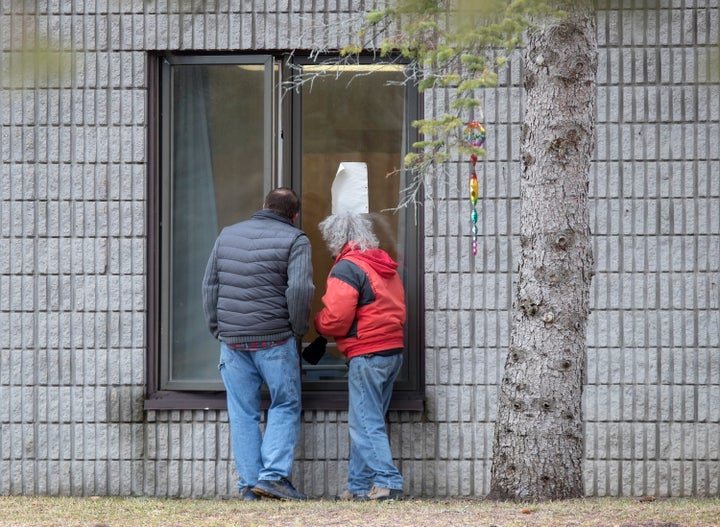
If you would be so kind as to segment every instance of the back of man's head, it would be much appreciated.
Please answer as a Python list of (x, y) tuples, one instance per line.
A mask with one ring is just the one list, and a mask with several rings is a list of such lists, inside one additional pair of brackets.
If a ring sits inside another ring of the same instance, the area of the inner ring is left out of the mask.
[(299, 213), (300, 209), (300, 200), (297, 195), (292, 189), (284, 187), (280, 187), (269, 192), (265, 199), (263, 207), (264, 209), (268, 209), (291, 219), (294, 219), (295, 215)]

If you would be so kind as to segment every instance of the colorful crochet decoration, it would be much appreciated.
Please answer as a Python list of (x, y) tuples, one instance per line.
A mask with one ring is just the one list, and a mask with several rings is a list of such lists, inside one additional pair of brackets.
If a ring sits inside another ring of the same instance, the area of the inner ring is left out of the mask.
[[(470, 219), (472, 224), (472, 249), (473, 255), (477, 255), (477, 238), (478, 230), (477, 223), (478, 215), (476, 205), (479, 193), (478, 181), (476, 171), (477, 155), (473, 153), (471, 156), (471, 168), (472, 168), (469, 185), (470, 187), (470, 197), (472, 208)], [(476, 121), (472, 121), (466, 125), (463, 134), (463, 140), (467, 145), (480, 148), (484, 145), (486, 138), (486, 131), (482, 124)]]

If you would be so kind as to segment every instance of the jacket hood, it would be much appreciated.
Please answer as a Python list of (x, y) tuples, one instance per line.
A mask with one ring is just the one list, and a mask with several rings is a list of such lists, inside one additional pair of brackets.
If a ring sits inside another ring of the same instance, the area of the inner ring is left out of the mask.
[(352, 243), (348, 243), (342, 250), (336, 261), (346, 257), (361, 260), (365, 262), (382, 277), (387, 278), (393, 276), (396, 272), (398, 265), (384, 250), (377, 248), (362, 251), (351, 248)]

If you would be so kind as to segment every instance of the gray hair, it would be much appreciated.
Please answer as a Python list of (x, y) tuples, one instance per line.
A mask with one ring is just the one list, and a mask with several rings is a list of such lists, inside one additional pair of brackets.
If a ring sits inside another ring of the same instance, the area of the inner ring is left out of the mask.
[(322, 236), (327, 246), (333, 257), (337, 256), (348, 242), (353, 242), (353, 247), (362, 251), (379, 247), (379, 241), (373, 231), (371, 220), (366, 216), (358, 214), (345, 213), (343, 214), (334, 214), (329, 216), (319, 223), (319, 228)]

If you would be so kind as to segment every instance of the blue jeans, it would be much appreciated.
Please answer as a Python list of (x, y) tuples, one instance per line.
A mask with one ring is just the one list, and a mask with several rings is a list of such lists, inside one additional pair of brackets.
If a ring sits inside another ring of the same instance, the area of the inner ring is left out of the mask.
[[(291, 338), (279, 345), (255, 351), (231, 350), (222, 342), (219, 369), (226, 388), (228, 413), (230, 425), (232, 449), (239, 478), (238, 488), (254, 487), (259, 480), (277, 480), (291, 475), (294, 453), (300, 432), (301, 392), (300, 364), (295, 339)], [(264, 437), (260, 429), (261, 412), (260, 407), (262, 382), (267, 385), (271, 400), (266, 419)]]
[(354, 494), (367, 494), (373, 485), (384, 488), (403, 489), (403, 477), (393, 463), (389, 440), (385, 425), (385, 416), (391, 399), (393, 384), (399, 373), (403, 362), (402, 353), (391, 356), (366, 355), (352, 358), (349, 363), (349, 419), (348, 424), (351, 442), (348, 472), (348, 491)]

